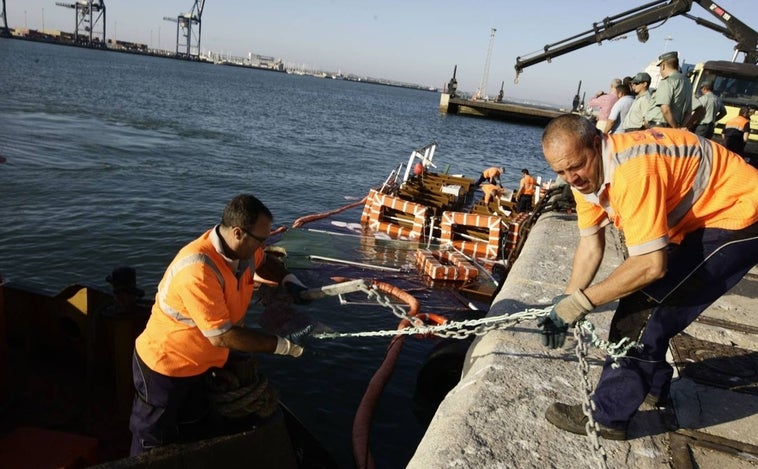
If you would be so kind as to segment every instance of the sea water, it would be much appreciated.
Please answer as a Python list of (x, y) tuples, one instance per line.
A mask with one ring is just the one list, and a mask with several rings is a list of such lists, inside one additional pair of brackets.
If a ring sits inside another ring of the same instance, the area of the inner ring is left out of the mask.
[[(516, 189), (522, 167), (546, 178), (554, 177), (540, 156), (540, 128), (439, 113), (439, 94), (409, 89), (12, 40), (0, 38), (0, 154), (6, 161), (0, 165), (0, 273), (4, 278), (57, 292), (72, 282), (106, 286), (105, 277), (115, 266), (132, 265), (138, 270), (138, 283), (151, 298), (168, 263), (182, 246), (219, 221), (225, 202), (238, 193), (253, 193), (275, 213), (274, 226), (289, 225), (300, 216), (335, 209), (363, 197), (371, 186), (379, 184), (415, 149), (434, 141), (439, 143), (434, 160), (439, 169), (475, 178), (487, 166), (506, 166), (505, 186)], [(264, 357), (261, 367), (286, 403), (344, 467), (352, 467), (351, 433), (352, 417), (371, 376), (381, 362), (388, 343), (387, 338), (361, 338), (313, 345), (303, 358)], [(370, 446), (378, 467), (404, 467), (425, 430), (410, 410), (416, 375), (431, 345), (409, 338), (375, 413)], [(387, 313), (330, 303), (304, 307), (320, 321), (338, 330), (394, 329), (398, 320)]]

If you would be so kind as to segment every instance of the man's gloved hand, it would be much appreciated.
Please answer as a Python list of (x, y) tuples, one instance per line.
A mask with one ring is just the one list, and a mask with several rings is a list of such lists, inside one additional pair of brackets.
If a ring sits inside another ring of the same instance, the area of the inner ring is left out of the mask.
[(570, 295), (561, 295), (553, 300), (553, 308), (550, 314), (552, 320), (556, 316), (560, 318), (566, 324), (572, 325), (583, 318), (594, 309), (594, 306), (583, 292), (582, 290), (578, 290)]
[(288, 355), (294, 357), (299, 357), (303, 354), (304, 350), (301, 346), (290, 341), (289, 339), (277, 336), (277, 344), (275, 349), (273, 353), (279, 355)]
[(538, 322), (538, 326), (543, 328), (542, 335), (542, 344), (550, 348), (557, 348), (562, 347), (565, 342), (566, 334), (569, 327), (592, 311), (594, 307), (587, 297), (581, 290), (578, 290), (571, 295), (559, 295), (553, 299), (553, 307), (550, 312), (549, 316), (544, 317)]
[(282, 280), (282, 284), (283, 284), (287, 292), (291, 295), (293, 299), (295, 304), (304, 305), (310, 304), (312, 301), (304, 298), (299, 295), (304, 291), (308, 289), (294, 274), (290, 273), (285, 276)]
[(312, 325), (308, 325), (304, 328), (291, 333), (285, 336), (286, 339), (295, 344), (302, 346), (304, 342), (309, 336), (314, 326)]

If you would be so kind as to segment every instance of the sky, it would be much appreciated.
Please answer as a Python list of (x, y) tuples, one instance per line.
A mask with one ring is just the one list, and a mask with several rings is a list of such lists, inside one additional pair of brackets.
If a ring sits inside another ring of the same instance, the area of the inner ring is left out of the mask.
[[(538, 1), (492, 0), (483, 1), (413, 0), (266, 0), (206, 0), (202, 16), (201, 50), (244, 57), (251, 53), (280, 58), (289, 66), (379, 78), (440, 88), (451, 79), (455, 65), (459, 90), (473, 93), (485, 83), (486, 94), (493, 98), (503, 86), (506, 99), (528, 100), (570, 107), (580, 81), (588, 99), (598, 91), (608, 89), (611, 79), (637, 74), (665, 51), (677, 50), (681, 61), (731, 60), (735, 42), (680, 15), (658, 25), (650, 25), (649, 40), (641, 44), (633, 31), (624, 38), (592, 45), (525, 69), (515, 84), (515, 58), (541, 51), (544, 45), (556, 43), (592, 29), (592, 24), (646, 4), (651, 0), (544, 0)], [(171, 50), (176, 48), (176, 25), (162, 19), (191, 11), (195, 0), (105, 0), (107, 36)], [(73, 32), (75, 20), (73, 9), (57, 6), (55, 2), (71, 3), (75, 0), (6, 0), (6, 16), (10, 28), (52, 29)], [(758, 9), (754, 0), (719, 0), (719, 5), (745, 24), (758, 30)], [(722, 22), (695, 3), (689, 13), (718, 24)], [(484, 76), (489, 54), (489, 75)]]

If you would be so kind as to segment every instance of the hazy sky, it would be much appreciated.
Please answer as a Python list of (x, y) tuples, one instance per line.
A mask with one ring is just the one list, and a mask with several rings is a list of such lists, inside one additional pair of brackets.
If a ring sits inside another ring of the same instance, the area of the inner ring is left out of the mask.
[[(612, 78), (632, 75), (641, 70), (665, 50), (677, 50), (684, 61), (691, 63), (707, 60), (732, 60), (734, 42), (682, 16), (674, 17), (651, 31), (649, 40), (643, 45), (632, 32), (624, 39), (595, 44), (526, 69), (516, 85), (513, 66), (517, 57), (541, 50), (543, 46), (590, 30), (593, 23), (645, 4), (650, 0), (490, 0), (483, 1), (411, 0), (372, 1), (360, 0), (270, 0), (266, 1), (206, 0), (202, 18), (201, 49), (244, 57), (250, 52), (282, 58), (286, 64), (440, 87), (449, 80), (456, 64), (459, 89), (473, 93), (482, 84), (491, 28), (496, 28), (487, 83), (487, 95), (495, 96), (505, 81), (505, 98), (533, 99), (569, 107), (580, 79), (588, 97), (599, 90), (606, 90)], [(195, 0), (106, 0), (108, 36), (172, 50), (176, 44), (176, 25), (162, 19), (190, 11)], [(56, 0), (6, 0), (8, 24), (12, 27), (44, 28), (70, 31), (74, 30), (74, 10), (56, 6)], [(719, 5), (743, 22), (758, 30), (758, 8), (755, 0), (720, 0)], [(689, 14), (720, 24), (717, 18), (695, 3)], [(75, 0), (57, 0), (71, 3)]]

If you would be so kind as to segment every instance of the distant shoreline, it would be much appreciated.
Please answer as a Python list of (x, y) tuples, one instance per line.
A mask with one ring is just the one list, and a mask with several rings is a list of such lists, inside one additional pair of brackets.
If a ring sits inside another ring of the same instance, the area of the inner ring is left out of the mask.
[[(101, 51), (123, 53), (135, 55), (202, 63), (213, 65), (219, 65), (281, 73), (289, 73), (286, 69), (282, 69), (231, 62), (215, 62), (196, 57), (191, 57), (164, 50), (149, 49), (142, 47), (129, 48), (125, 47), (113, 48), (101, 43), (78, 43), (66, 40), (61, 40), (49, 35), (39, 33), (35, 31), (37, 37), (13, 34), (0, 35), (0, 39), (10, 39), (64, 46), (68, 46)], [(345, 75), (338, 78), (343, 80), (364, 83), (435, 92), (439, 92), (439, 89), (420, 85), (396, 82), (390, 80), (367, 77), (361, 77), (354, 75)], [(337, 78), (323, 73), (321, 75), (311, 74), (303, 74), (315, 77), (324, 78)], [(136, 44), (133, 46), (145, 46)]]

